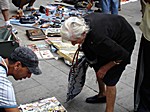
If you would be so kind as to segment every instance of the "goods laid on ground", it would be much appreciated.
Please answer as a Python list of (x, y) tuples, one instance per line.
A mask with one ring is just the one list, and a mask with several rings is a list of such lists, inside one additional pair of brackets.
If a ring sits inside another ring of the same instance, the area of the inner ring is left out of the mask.
[(67, 111), (63, 106), (55, 97), (53, 97), (49, 98), (43, 99), (33, 103), (23, 104), (25, 105), (20, 105), (19, 108), (21, 112), (67, 112)]

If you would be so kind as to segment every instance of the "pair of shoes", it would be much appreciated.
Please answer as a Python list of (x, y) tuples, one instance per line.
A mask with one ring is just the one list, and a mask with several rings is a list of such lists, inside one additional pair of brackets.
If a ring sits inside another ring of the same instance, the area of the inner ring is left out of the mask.
[(26, 9), (26, 11), (34, 11), (36, 9), (32, 6), (27, 6)]
[(86, 99), (86, 102), (89, 103), (106, 103), (106, 96), (97, 97), (99, 96), (97, 95), (90, 97)]

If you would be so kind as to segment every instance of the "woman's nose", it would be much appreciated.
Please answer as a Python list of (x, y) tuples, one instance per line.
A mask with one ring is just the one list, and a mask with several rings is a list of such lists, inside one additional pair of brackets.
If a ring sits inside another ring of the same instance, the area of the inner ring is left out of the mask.
[(75, 46), (76, 42), (71, 42), (73, 46), (74, 44)]

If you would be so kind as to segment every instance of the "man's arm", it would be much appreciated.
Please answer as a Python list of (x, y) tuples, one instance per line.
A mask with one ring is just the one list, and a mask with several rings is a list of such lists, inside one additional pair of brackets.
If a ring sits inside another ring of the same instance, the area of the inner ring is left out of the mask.
[(20, 112), (18, 108), (5, 108), (5, 110), (4, 108), (5, 112)]

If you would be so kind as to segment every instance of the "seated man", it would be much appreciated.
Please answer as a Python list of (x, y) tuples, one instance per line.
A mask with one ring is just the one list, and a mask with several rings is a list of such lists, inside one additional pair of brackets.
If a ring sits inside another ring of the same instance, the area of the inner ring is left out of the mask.
[(37, 75), (42, 73), (38, 66), (39, 62), (37, 57), (35, 53), (30, 49), (26, 47), (18, 47), (11, 53), (10, 58), (3, 59), (0, 55), (0, 112), (20, 112), (18, 108), (17, 109), (17, 104), (16, 102), (14, 90), (12, 84), (8, 79), (8, 76), (14, 76), (12, 77), (16, 80), (21, 80), (26, 78), (30, 78), (32, 73)]

